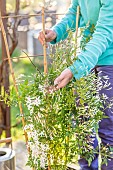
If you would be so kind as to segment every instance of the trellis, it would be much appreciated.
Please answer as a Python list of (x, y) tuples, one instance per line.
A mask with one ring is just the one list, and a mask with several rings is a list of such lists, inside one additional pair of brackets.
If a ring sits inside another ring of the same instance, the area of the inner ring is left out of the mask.
[[(3, 37), (5, 45), (6, 50), (7, 58), (5, 58), (5, 61), (8, 60), (10, 71), (11, 74), (13, 79), (13, 83), (18, 97), (19, 99), (20, 97), (17, 84), (16, 81), (14, 72), (12, 64), (12, 60), (15, 59), (16, 59), (16, 57), (12, 59), (10, 55), (7, 39), (6, 34), (6, 32), (4, 28), (3, 19), (8, 19), (9, 17), (13, 18), (17, 18), (21, 17), (24, 18), (28, 18), (41, 15), (42, 17), (42, 29), (45, 36), (45, 0), (43, 0), (42, 12), (41, 14), (37, 14), (25, 15), (27, 16), (23, 15), (6, 16), (1, 16), (1, 13), (0, 16), (0, 24), (1, 30)], [(22, 104), (23, 103), (19, 102), (20, 115), (22, 119), (23, 129), (25, 137), (26, 146), (28, 146), (28, 137), (27, 133), (24, 128), (26, 124), (23, 111)], [(46, 44), (46, 41), (44, 41), (43, 49), (43, 53), (44, 54), (40, 55), (44, 57), (44, 74), (47, 74), (48, 69), (47, 62)], [(76, 21), (76, 25), (75, 42), (75, 46), (77, 46), (77, 40), (78, 30), (79, 14), (79, 10), (80, 10), (78, 6), (77, 8)], [(63, 15), (65, 14), (56, 13), (52, 13), (49, 15)], [(48, 161), (48, 170), (51, 170), (51, 167), (49, 165), (49, 159)], [(27, 56), (20, 56), (22, 57), (17, 57), (20, 58), (27, 58)], [(28, 153), (30, 153), (30, 149), (31, 148), (27, 147)], [(35, 57), (34, 55), (32, 56), (28, 56), (31, 57)], [(31, 169), (34, 170), (34, 168)]]
[[(8, 107), (2, 102), (1, 101), (0, 108), (0, 113), (1, 113), (0, 115), (5, 115), (4, 117), (3, 118), (2, 122), (0, 124), (0, 132), (2, 135), (2, 131), (5, 130), (6, 134), (6, 137), (10, 137), (11, 135), (10, 131), (11, 127), (16, 127), (20, 122), (20, 121), (15, 124), (16, 125), (11, 126), (10, 123), (10, 107)], [(43, 15), (41, 13), (39, 14), (31, 15), (33, 14), (25, 15), (18, 15), (17, 8), (15, 11), (15, 15), (10, 16), (9, 14), (9, 17), (6, 13), (5, 4), (6, 4), (6, 0), (2, 0), (0, 1), (1, 11), (1, 16), (2, 14), (1, 18), (3, 22), (5, 30), (6, 33), (7, 31), (7, 25), (6, 27), (7, 23), (7, 20), (10, 18), (16, 19), (20, 19), (20, 20), (22, 19), (39, 16)], [(0, 72), (0, 75), (1, 73), (0, 78), (1, 76), (0, 81), (2, 78), (1, 74), (2, 76), (1, 70), (6, 70), (4, 71), (5, 73), (4, 75), (5, 85), (2, 83), (4, 88), (7, 93), (9, 92), (9, 89), (6, 88), (9, 88), (9, 77), (8, 64), (8, 60), (6, 52), (5, 43), (4, 45), (3, 35), (2, 38), (2, 54), (3, 52), (2, 57), (3, 55), (2, 59)], [(2, 105), (4, 105), (4, 107), (7, 107), (3, 110), (1, 110)], [(22, 57), (17, 57), (20, 58), (27, 58), (27, 56), (20, 56)], [(32, 57), (37, 57), (38, 55), (32, 55), (34, 56), (29, 56)], [(11, 58), (11, 60), (16, 59), (18, 58), (15, 57), (13, 58)], [(50, 15), (55, 15), (55, 13), (51, 13)], [(5, 112), (9, 112), (4, 114), (5, 110), (7, 111)], [(4, 125), (4, 120), (7, 123), (5, 124)], [(48, 10), (46, 13), (49, 15)], [(12, 48), (10, 54), (11, 55), (12, 53)], [(18, 3), (19, 1), (20, 0), (15, 1)], [(39, 55), (41, 56), (43, 56), (43, 54)], [(15, 6), (18, 8), (18, 5)], [(2, 68), (5, 67), (4, 69)], [(6, 114), (8, 114), (7, 115), (6, 117)], [(61, 13), (60, 15), (62, 15)], [(15, 44), (14, 45), (15, 47)]]

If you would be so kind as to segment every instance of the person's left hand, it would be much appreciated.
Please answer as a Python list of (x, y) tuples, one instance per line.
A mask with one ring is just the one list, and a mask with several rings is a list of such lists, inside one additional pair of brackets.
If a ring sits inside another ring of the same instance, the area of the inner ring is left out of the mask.
[(57, 77), (54, 82), (54, 86), (56, 87), (56, 91), (57, 90), (64, 87), (69, 83), (73, 76), (72, 72), (68, 69), (68, 68), (64, 70), (60, 75), (60, 76)]

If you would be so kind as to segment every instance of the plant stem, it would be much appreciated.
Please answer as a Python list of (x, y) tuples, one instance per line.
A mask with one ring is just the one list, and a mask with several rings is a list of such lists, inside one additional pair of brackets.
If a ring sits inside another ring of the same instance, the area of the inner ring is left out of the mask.
[(98, 131), (96, 131), (96, 135), (98, 142), (99, 151), (98, 160), (98, 170), (101, 170), (101, 165), (102, 161), (101, 154), (101, 140), (98, 134)]
[(50, 158), (50, 154), (48, 154), (48, 170), (51, 170), (51, 165)]
[[(48, 70), (47, 67), (47, 61), (46, 48), (46, 40), (44, 40), (43, 50), (44, 54), (44, 72), (46, 75)], [(45, 36), (45, 0), (43, 0), (44, 6), (43, 4), (42, 11), (42, 23), (43, 33)]]

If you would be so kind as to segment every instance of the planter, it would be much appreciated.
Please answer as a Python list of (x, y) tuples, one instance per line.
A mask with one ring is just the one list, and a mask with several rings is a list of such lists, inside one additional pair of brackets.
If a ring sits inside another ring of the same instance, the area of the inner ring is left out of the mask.
[(12, 149), (8, 148), (0, 148), (0, 170), (15, 170), (15, 153)]

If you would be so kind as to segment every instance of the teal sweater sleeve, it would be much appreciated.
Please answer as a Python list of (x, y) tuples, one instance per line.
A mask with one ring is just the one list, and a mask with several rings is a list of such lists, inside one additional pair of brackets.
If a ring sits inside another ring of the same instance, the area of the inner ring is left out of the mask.
[(66, 39), (68, 35), (68, 31), (66, 30), (72, 29), (70, 30), (75, 31), (76, 19), (76, 15), (78, 3), (78, 0), (71, 0), (71, 4), (66, 14), (62, 19), (61, 21), (60, 19), (60, 22), (56, 24), (56, 25), (52, 27), (52, 31), (53, 30), (56, 32), (57, 36), (57, 37), (53, 42), (52, 40), (51, 44), (54, 44), (62, 40)]
[(89, 73), (92, 68), (94, 68), (98, 61), (100, 56), (102, 55), (110, 45), (112, 42), (113, 44), (113, 1), (111, 0), (101, 0), (102, 5), (100, 9), (99, 17), (97, 22), (95, 31), (91, 40), (87, 44), (85, 48), (86, 49), (85, 51), (81, 51), (79, 55), (78, 56), (78, 60), (75, 61), (69, 68), (73, 74), (76, 79), (79, 79), (88, 73)]

